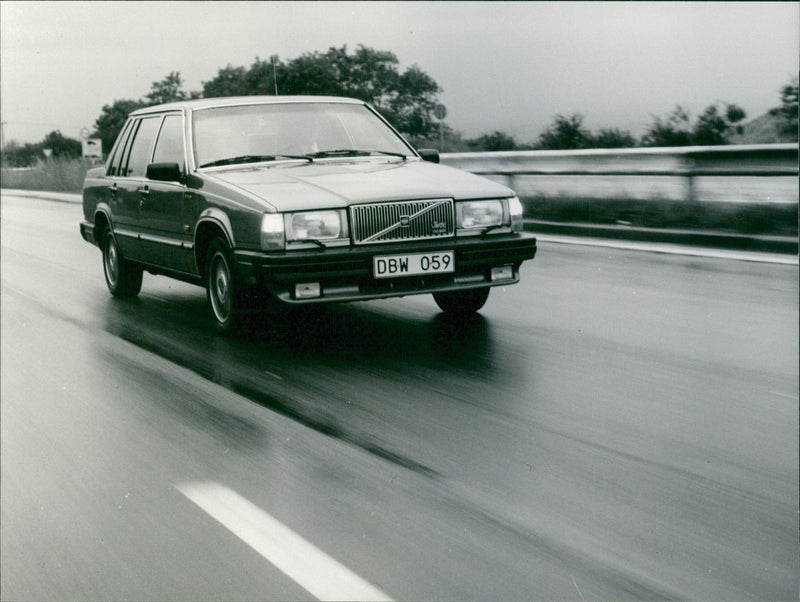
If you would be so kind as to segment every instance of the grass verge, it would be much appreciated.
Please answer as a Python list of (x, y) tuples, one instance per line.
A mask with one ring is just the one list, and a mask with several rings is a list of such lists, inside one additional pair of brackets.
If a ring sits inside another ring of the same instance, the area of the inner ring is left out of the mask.
[(621, 200), (529, 197), (522, 199), (525, 218), (552, 222), (603, 225), (626, 225), (643, 228), (709, 230), (739, 234), (798, 236), (798, 203), (767, 203), (761, 204), (745, 203), (705, 202), (688, 203), (683, 201), (663, 200)]
[(45, 161), (41, 161), (35, 166), (28, 168), (0, 168), (0, 179), (3, 188), (60, 192), (80, 193), (86, 172), (89, 168), (94, 166), (91, 160), (77, 159), (52, 159)]

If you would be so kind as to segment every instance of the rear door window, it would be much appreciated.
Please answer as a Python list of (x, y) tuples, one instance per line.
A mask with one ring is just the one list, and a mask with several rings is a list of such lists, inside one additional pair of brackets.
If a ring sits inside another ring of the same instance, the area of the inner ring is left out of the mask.
[(130, 147), (130, 155), (127, 161), (125, 173), (119, 174), (129, 177), (144, 177), (146, 172), (146, 167), (151, 156), (154, 141), (161, 121), (161, 117), (150, 117), (141, 120)]

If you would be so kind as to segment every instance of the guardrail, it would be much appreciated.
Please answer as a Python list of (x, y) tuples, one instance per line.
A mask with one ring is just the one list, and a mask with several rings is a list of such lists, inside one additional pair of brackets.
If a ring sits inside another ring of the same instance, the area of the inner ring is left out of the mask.
[(685, 228), (739, 233), (796, 236), (798, 232), (798, 144), (770, 144), (766, 145), (579, 150), (571, 151), (522, 151), (467, 153), (441, 153), (441, 163), (469, 171), (508, 185), (522, 199), (526, 218), (540, 222), (636, 226), (648, 228)]
[(770, 144), (766, 145), (580, 150), (570, 151), (523, 151), (464, 153), (442, 153), (440, 162), (500, 181), (510, 186), (522, 197), (535, 198), (593, 199), (680, 200), (690, 202), (715, 201), (755, 203), (798, 203), (798, 144)]

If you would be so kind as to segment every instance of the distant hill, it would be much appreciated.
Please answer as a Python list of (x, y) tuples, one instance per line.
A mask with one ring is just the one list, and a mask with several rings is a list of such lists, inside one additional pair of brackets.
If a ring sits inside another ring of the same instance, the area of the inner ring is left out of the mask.
[(758, 144), (788, 142), (796, 142), (797, 138), (793, 139), (780, 131), (778, 118), (767, 113), (744, 124), (742, 133), (730, 136), (730, 140), (731, 144)]

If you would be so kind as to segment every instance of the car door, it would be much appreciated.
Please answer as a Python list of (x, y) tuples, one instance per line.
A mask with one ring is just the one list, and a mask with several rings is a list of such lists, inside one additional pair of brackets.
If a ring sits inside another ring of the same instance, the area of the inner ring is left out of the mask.
[(191, 231), (184, 227), (183, 221), (185, 186), (183, 179), (185, 165), (184, 120), (181, 112), (165, 114), (161, 124), (150, 163), (157, 165), (177, 164), (181, 179), (170, 181), (163, 181), (147, 177), (140, 191), (140, 216), (142, 252), (150, 262), (173, 270), (186, 271), (186, 256), (191, 257)]
[(139, 123), (138, 119), (130, 119), (126, 124), (110, 157), (106, 173), (106, 179), (108, 183), (105, 198), (111, 213), (111, 219), (117, 242), (124, 256), (132, 258), (138, 255), (139, 245), (137, 221), (139, 212), (138, 203), (134, 203), (121, 192), (124, 187), (124, 177), (131, 144)]
[(148, 185), (145, 175), (147, 166), (152, 155), (153, 146), (162, 118), (159, 114), (158, 116), (140, 118), (134, 123), (130, 139), (123, 154), (116, 180), (117, 189), (113, 195), (116, 199), (112, 203), (112, 210), (115, 216), (115, 230), (118, 235), (118, 242), (125, 241), (126, 246), (122, 246), (123, 254), (131, 259), (151, 263), (141, 244), (142, 225), (141, 220), (141, 207), (148, 194)]

